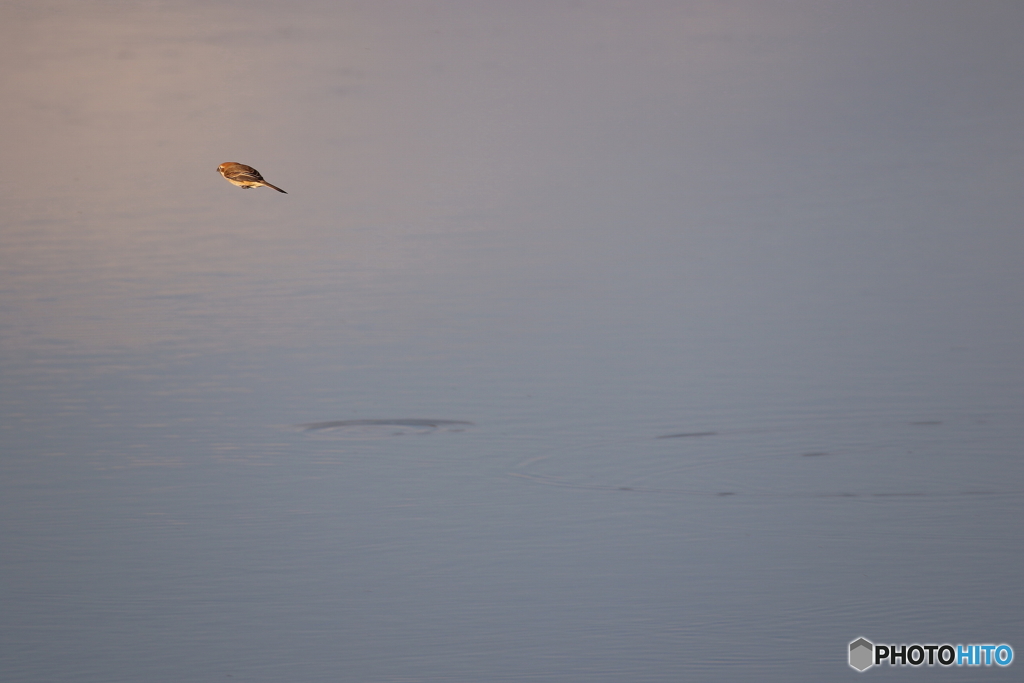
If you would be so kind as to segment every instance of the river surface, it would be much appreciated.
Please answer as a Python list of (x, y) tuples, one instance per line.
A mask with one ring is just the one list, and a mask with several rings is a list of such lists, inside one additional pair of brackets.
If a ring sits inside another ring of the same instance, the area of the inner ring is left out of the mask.
[[(856, 680), (847, 648), (859, 636), (877, 644), (1008, 644), (1024, 658), (1024, 6), (1020, 2), (835, 2), (824, 0), (705, 2), (82, 2), (13, 0), (0, 5), (0, 76), (5, 137), (0, 182), (0, 675), (2, 681), (295, 683), (337, 681), (381, 683), (779, 681)], [(1023, 660), (1007, 666), (875, 667), (863, 674), (879, 681), (938, 674), (944, 681), (1019, 680)], [(215, 170), (225, 160), (252, 165), (288, 194), (232, 187)]]

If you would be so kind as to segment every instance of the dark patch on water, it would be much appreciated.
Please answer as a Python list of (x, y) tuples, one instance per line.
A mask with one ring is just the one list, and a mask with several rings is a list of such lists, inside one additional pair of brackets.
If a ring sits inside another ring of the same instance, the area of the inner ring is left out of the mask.
[(694, 437), (700, 437), (716, 435), (719, 433), (712, 431), (708, 431), (706, 432), (694, 432), (670, 434), (655, 437), (659, 439), (679, 438)]
[(349, 427), (384, 426), (439, 428), (445, 426), (454, 426), (461, 425), (470, 426), (475, 424), (469, 421), (451, 420), (419, 419), (360, 419), (358, 420), (345, 420), (305, 423), (296, 426), (306, 431), (313, 431)]
[(339, 420), (298, 424), (293, 427), (306, 433), (333, 438), (367, 438), (401, 436), (409, 434), (424, 435), (439, 431), (460, 432), (475, 423), (467, 421), (453, 420), (408, 418), (409, 419), (373, 419)]
[(921, 497), (929, 495), (922, 492), (891, 492), (889, 493), (872, 493), (869, 495), (876, 497)]

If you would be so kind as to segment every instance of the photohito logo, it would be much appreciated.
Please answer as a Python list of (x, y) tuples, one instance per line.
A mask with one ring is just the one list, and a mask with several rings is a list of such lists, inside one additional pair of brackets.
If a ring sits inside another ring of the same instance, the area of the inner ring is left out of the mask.
[(938, 665), (945, 666), (990, 666), (994, 664), (1001, 667), (1011, 665), (1013, 658), (1013, 649), (1008, 645), (977, 644), (965, 645), (938, 644), (886, 645), (874, 644), (864, 638), (858, 638), (849, 644), (849, 665), (861, 672), (886, 660), (890, 666), (919, 666), (923, 664), (930, 666)]

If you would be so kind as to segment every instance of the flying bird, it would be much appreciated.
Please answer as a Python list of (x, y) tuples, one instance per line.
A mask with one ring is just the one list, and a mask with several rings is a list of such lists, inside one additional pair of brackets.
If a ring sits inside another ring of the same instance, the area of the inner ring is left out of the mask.
[(219, 165), (218, 172), (231, 183), (244, 189), (263, 186), (269, 187), (282, 193), (286, 193), (285, 191), (267, 182), (257, 170), (249, 166), (235, 162), (226, 162)]

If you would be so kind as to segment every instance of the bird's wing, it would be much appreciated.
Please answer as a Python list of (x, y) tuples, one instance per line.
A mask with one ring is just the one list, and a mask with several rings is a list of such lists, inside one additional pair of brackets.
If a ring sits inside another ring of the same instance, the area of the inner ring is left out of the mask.
[(228, 178), (242, 181), (261, 182), (263, 179), (260, 173), (254, 169), (247, 167), (240, 168), (238, 167), (231, 167), (233, 168), (226, 169), (224, 175)]

